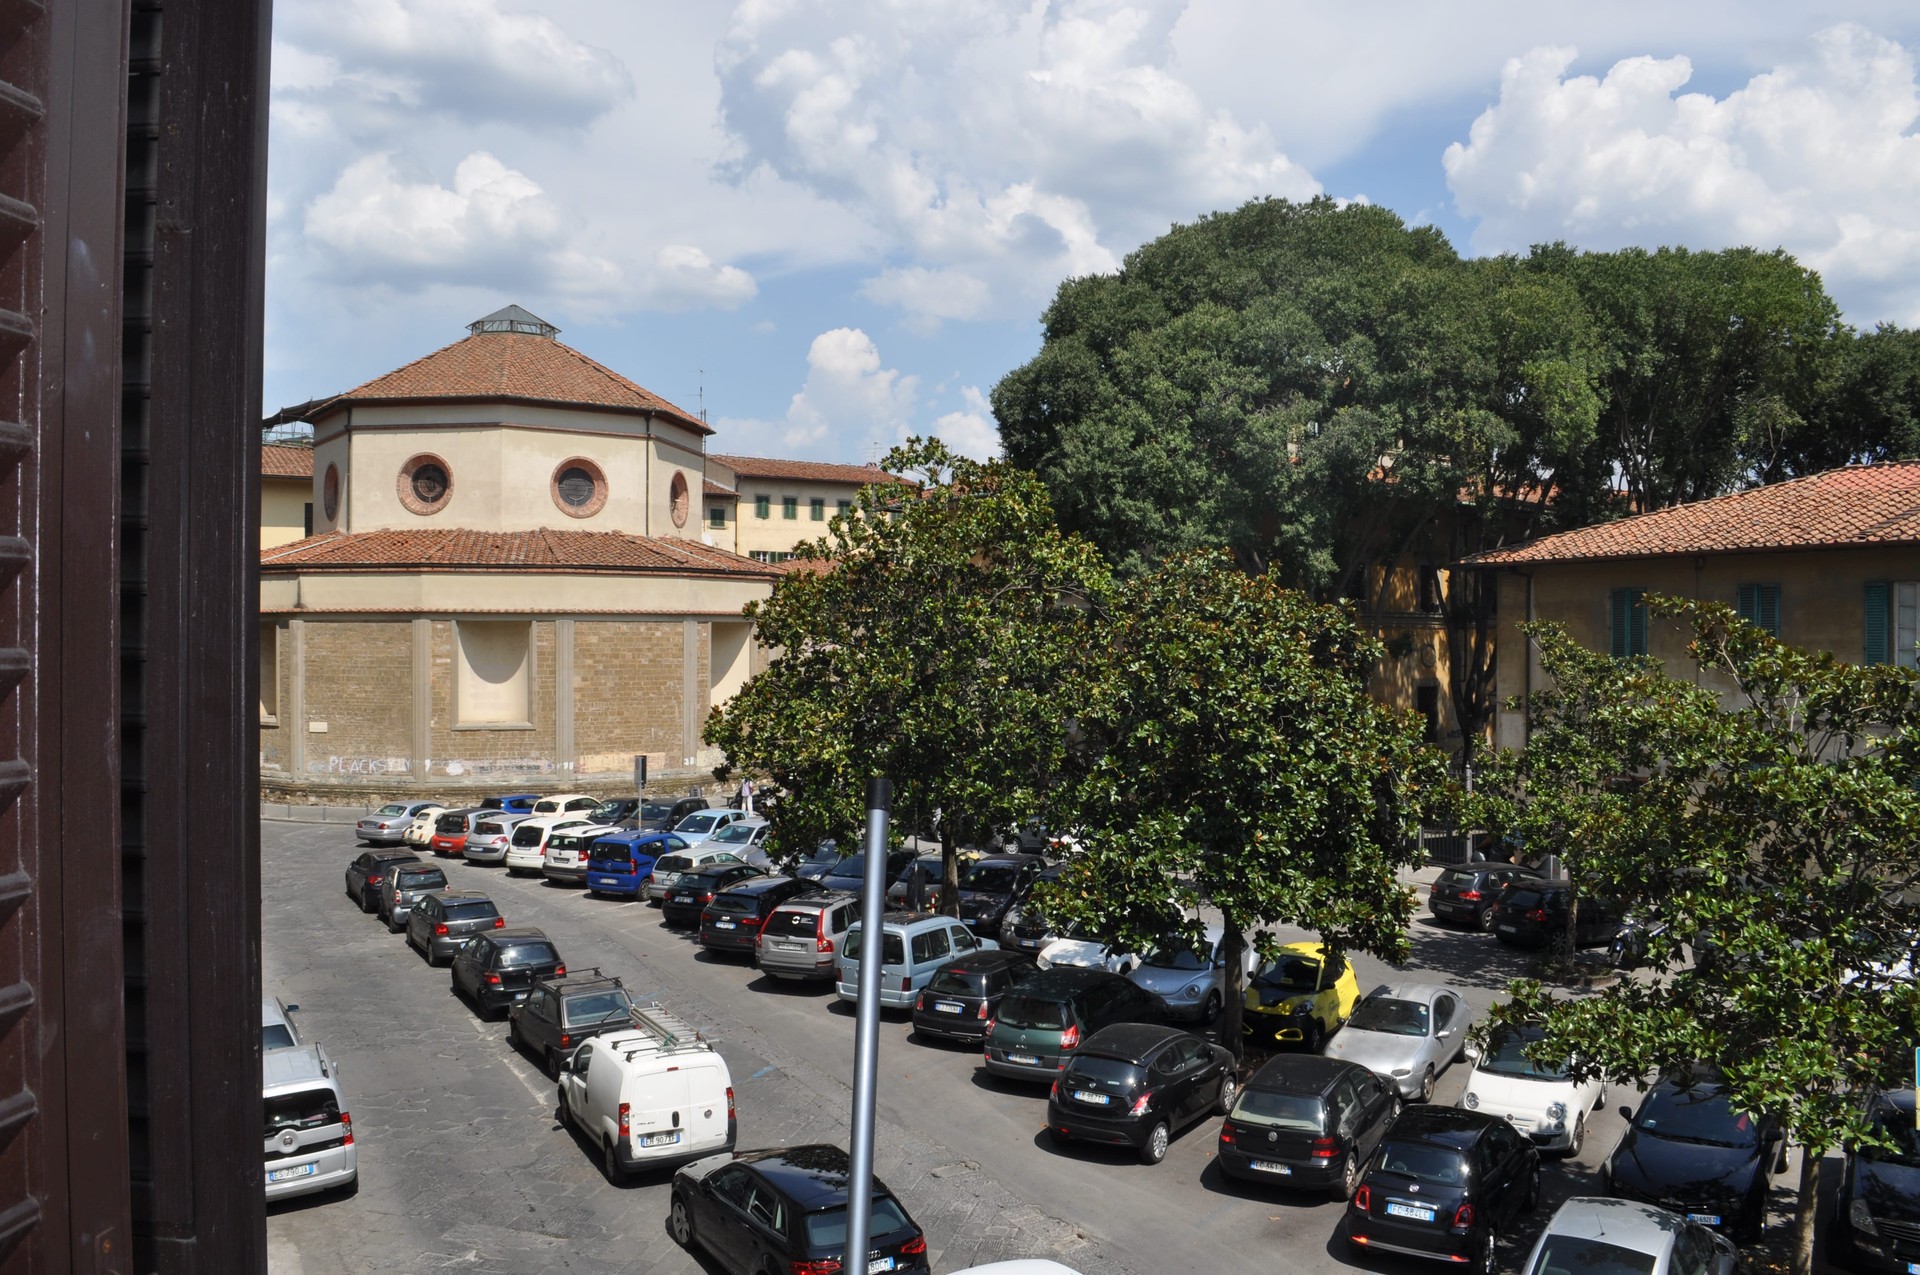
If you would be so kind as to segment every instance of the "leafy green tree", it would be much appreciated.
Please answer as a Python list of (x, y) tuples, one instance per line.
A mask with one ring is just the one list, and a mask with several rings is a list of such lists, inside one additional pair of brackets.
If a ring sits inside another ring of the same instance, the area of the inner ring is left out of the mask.
[(1470, 811), (1489, 828), (1559, 852), (1580, 889), (1618, 899), (1650, 927), (1650, 975), (1622, 979), (1593, 996), (1567, 1000), (1533, 981), (1518, 982), (1496, 1019), (1546, 1025), (1542, 1055), (1568, 1055), (1621, 1084), (1704, 1061), (1724, 1070), (1737, 1108), (1775, 1113), (1804, 1152), (1796, 1217), (1795, 1271), (1809, 1272), (1819, 1160), (1831, 1148), (1871, 1137), (1860, 1112), (1863, 1089), (1906, 1084), (1920, 1021), (1913, 966), (1920, 953), (1920, 681), (1898, 667), (1857, 667), (1786, 646), (1714, 604), (1654, 598), (1651, 610), (1686, 626), (1701, 680), (1672, 676), (1651, 659), (1615, 660), (1586, 651), (1553, 625), (1528, 626), (1551, 684), (1529, 702), (1529, 745), (1484, 774)]
[(850, 514), (833, 520), (827, 538), (796, 550), (800, 565), (746, 612), (759, 642), (777, 652), (766, 669), (709, 718), (705, 738), (726, 751), (729, 767), (769, 775), (787, 794), (774, 813), (777, 844), (787, 854), (803, 853), (827, 835), (851, 845), (861, 830), (865, 781), (876, 774), (893, 779), (898, 811), (938, 811), (947, 908), (956, 909), (957, 846), (1046, 808), (1068, 744), (1062, 685), (1088, 645), (1091, 606), (1108, 586), (1108, 571), (1092, 546), (1058, 531), (1047, 491), (1032, 475), (1001, 461), (982, 463), (954, 455), (936, 441), (914, 440), (887, 455), (885, 469), (906, 478), (864, 488)]
[(1076, 789), (1085, 851), (1039, 903), (1056, 922), (1077, 921), (1103, 940), (1137, 946), (1176, 932), (1202, 940), (1196, 906), (1207, 901), (1223, 913), (1229, 980), (1220, 1028), (1222, 1041), (1240, 1041), (1243, 956), (1250, 941), (1271, 956), (1277, 941), (1264, 927), (1288, 923), (1318, 931), (1331, 947), (1405, 959), (1413, 898), (1395, 874), (1417, 858), (1408, 837), (1420, 805), (1444, 785), (1445, 763), (1421, 744), (1416, 726), (1383, 710), (1367, 695), (1367, 675), (1380, 650), (1340, 608), (1316, 604), (1269, 573), (1248, 576), (1218, 551), (1179, 556), (1116, 590), (1076, 691), (1085, 767)]

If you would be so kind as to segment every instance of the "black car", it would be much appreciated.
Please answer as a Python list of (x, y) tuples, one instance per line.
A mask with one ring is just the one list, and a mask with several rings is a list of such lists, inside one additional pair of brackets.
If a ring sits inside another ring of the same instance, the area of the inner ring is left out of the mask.
[(406, 929), (406, 941), (423, 955), (432, 967), (451, 959), (468, 937), (483, 930), (505, 928), (505, 920), (488, 896), (477, 892), (444, 890), (428, 894), (415, 903), (409, 913)]
[(1234, 1056), (1227, 1050), (1172, 1026), (1131, 1023), (1108, 1027), (1094, 1033), (1073, 1052), (1051, 1090), (1047, 1117), (1049, 1133), (1057, 1142), (1080, 1140), (1133, 1147), (1145, 1163), (1156, 1164), (1163, 1160), (1174, 1133), (1206, 1117), (1231, 1111), (1237, 1092)]
[(995, 855), (977, 860), (961, 873), (959, 880), (959, 905), (961, 918), (977, 935), (995, 939), (1013, 902), (1046, 868), (1045, 861), (1036, 855)]
[(549, 1077), (555, 1078), (586, 1039), (631, 1025), (632, 1002), (620, 978), (606, 976), (596, 967), (563, 977), (533, 977), (528, 995), (513, 1005), (509, 1013), (508, 1042), (539, 1062)]
[(1445, 869), (1430, 887), (1428, 905), (1434, 918), (1483, 931), (1491, 930), (1495, 905), (1506, 888), (1512, 885), (1544, 886), (1548, 883), (1523, 867), (1484, 863), (1475, 863)]
[[(865, 892), (866, 856), (863, 852), (846, 856), (820, 877), (821, 883), (828, 888), (847, 892), (859, 897)], [(916, 851), (904, 849), (889, 852), (883, 874), (883, 882), (891, 883), (917, 856)]]
[(452, 993), (466, 997), (484, 1017), (502, 1017), (511, 1005), (529, 995), (535, 978), (553, 979), (566, 975), (566, 967), (552, 941), (538, 928), (495, 930), (469, 940), (451, 961), (450, 982)]
[(418, 862), (413, 864), (396, 864), (386, 870), (384, 882), (377, 888), (376, 912), (386, 924), (390, 933), (398, 933), (405, 928), (410, 910), (416, 901), (431, 891), (447, 889), (449, 883), (442, 868), (434, 864)]
[(1002, 947), (1035, 954), (1055, 936), (1047, 919), (1031, 901), (1035, 887), (1056, 881), (1064, 869), (1057, 865), (1043, 870), (1015, 897), (1003, 915), (999, 936)]
[(637, 827), (643, 802), (638, 798), (618, 797), (605, 800), (587, 812), (587, 817), (593, 824), (616, 827)]
[(807, 879), (818, 880), (842, 860), (842, 856), (833, 842), (827, 840), (803, 856), (793, 867), (792, 874)]
[[(846, 1150), (828, 1144), (713, 1155), (679, 1169), (672, 1179), (668, 1229), (678, 1244), (691, 1250), (697, 1243), (728, 1275), (761, 1275), (765, 1272), (838, 1272), (846, 1257), (850, 1161)], [(871, 1226), (865, 1270), (922, 1273), (930, 1271), (924, 1234), (901, 1204), (876, 1176), (872, 1182)]]
[(688, 796), (669, 801), (658, 799), (645, 802), (643, 811), (637, 821), (638, 828), (650, 831), (672, 831), (686, 815), (710, 808), (712, 803), (704, 797)]
[(1664, 1078), (1647, 1092), (1637, 1112), (1621, 1107), (1630, 1125), (1602, 1170), (1610, 1195), (1662, 1206), (1746, 1242), (1758, 1238), (1763, 1227), (1771, 1174), (1785, 1170), (1785, 1136), (1775, 1119), (1734, 1110), (1723, 1078), (1713, 1069), (1701, 1066), (1688, 1074)]
[(664, 924), (677, 927), (698, 924), (705, 908), (721, 893), (748, 879), (766, 876), (762, 869), (745, 863), (726, 863), (683, 873), (667, 891), (661, 903)]
[(1032, 957), (1024, 953), (988, 948), (951, 961), (937, 969), (917, 997), (911, 1012), (916, 1033), (978, 1044), (1002, 997), (1038, 973)]
[[(1510, 945), (1536, 949), (1546, 947), (1565, 931), (1568, 911), (1573, 901), (1572, 889), (1567, 884), (1516, 884), (1508, 888), (1496, 902), (1491, 929), (1497, 939)], [(1619, 928), (1619, 914), (1606, 900), (1583, 893), (1579, 899), (1575, 938), (1576, 945), (1583, 948), (1610, 943)]]
[(376, 849), (362, 852), (351, 862), (345, 872), (345, 889), (348, 896), (356, 901), (363, 913), (376, 911), (379, 891), (391, 866), (400, 863), (418, 863), (423, 862), (412, 850)]
[(1540, 1154), (1504, 1117), (1461, 1109), (1421, 1105), (1405, 1109), (1392, 1123), (1354, 1192), (1346, 1213), (1348, 1244), (1355, 1257), (1377, 1250), (1467, 1264), (1476, 1275), (1493, 1272), (1498, 1233), (1539, 1202)]
[(1846, 1265), (1867, 1275), (1910, 1275), (1920, 1263), (1920, 1129), (1916, 1128), (1915, 1089), (1875, 1094), (1868, 1103), (1868, 1116), (1875, 1130), (1893, 1149), (1862, 1146), (1848, 1149), (1834, 1220), (1834, 1247)]
[(1337, 1200), (1350, 1200), (1365, 1165), (1403, 1107), (1396, 1091), (1366, 1067), (1317, 1055), (1283, 1054), (1271, 1058), (1244, 1086), (1220, 1131), (1216, 1160), (1222, 1172), (1236, 1179), (1297, 1189), (1331, 1190)]
[(786, 876), (763, 876), (739, 880), (714, 896), (699, 915), (699, 942), (706, 950), (753, 954), (756, 950), (762, 925), (780, 904), (801, 896), (824, 893), (816, 881)]

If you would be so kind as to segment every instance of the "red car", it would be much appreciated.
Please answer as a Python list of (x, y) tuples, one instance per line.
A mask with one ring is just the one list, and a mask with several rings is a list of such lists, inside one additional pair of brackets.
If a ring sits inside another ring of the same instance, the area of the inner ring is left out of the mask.
[(444, 812), (435, 820), (434, 831), (427, 844), (434, 853), (442, 857), (461, 857), (468, 836), (479, 821), (499, 812), (485, 807), (467, 807)]

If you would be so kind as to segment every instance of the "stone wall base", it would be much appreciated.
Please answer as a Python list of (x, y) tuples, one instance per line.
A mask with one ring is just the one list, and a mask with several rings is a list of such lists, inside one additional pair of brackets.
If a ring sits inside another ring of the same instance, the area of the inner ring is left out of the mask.
[[(419, 781), (407, 775), (294, 775), (271, 769), (260, 772), (260, 795), (264, 817), (300, 817), (271, 813), (274, 807), (352, 810), (354, 818), (387, 802), (433, 798), (453, 804), (479, 804), (484, 797), (514, 793), (582, 792), (599, 797), (630, 797), (634, 792), (630, 778), (610, 779), (601, 775), (576, 779), (557, 773), (489, 776), (483, 779), (450, 779), (442, 777)], [(650, 771), (646, 792), (650, 798), (675, 798), (688, 795), (705, 795), (725, 805), (738, 785), (720, 785), (709, 770), (681, 770), (662, 772)], [(332, 817), (320, 816), (320, 821), (333, 823)]]

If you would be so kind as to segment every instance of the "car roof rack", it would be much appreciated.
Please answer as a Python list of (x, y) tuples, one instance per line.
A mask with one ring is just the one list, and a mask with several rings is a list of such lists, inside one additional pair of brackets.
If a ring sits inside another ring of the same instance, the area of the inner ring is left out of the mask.
[(619, 976), (605, 974), (599, 966), (572, 971), (565, 975), (551, 976), (533, 975), (531, 981), (535, 985), (544, 984), (550, 986), (557, 983), (593, 980), (610, 982), (615, 985), (625, 987)]
[[(702, 1052), (710, 1051), (711, 1046), (700, 1032), (655, 1001), (647, 1006), (630, 1006), (629, 1017), (635, 1027), (650, 1034), (654, 1039), (653, 1051), (661, 1053)], [(637, 1045), (630, 1049), (620, 1049), (628, 1062), (648, 1048)]]

